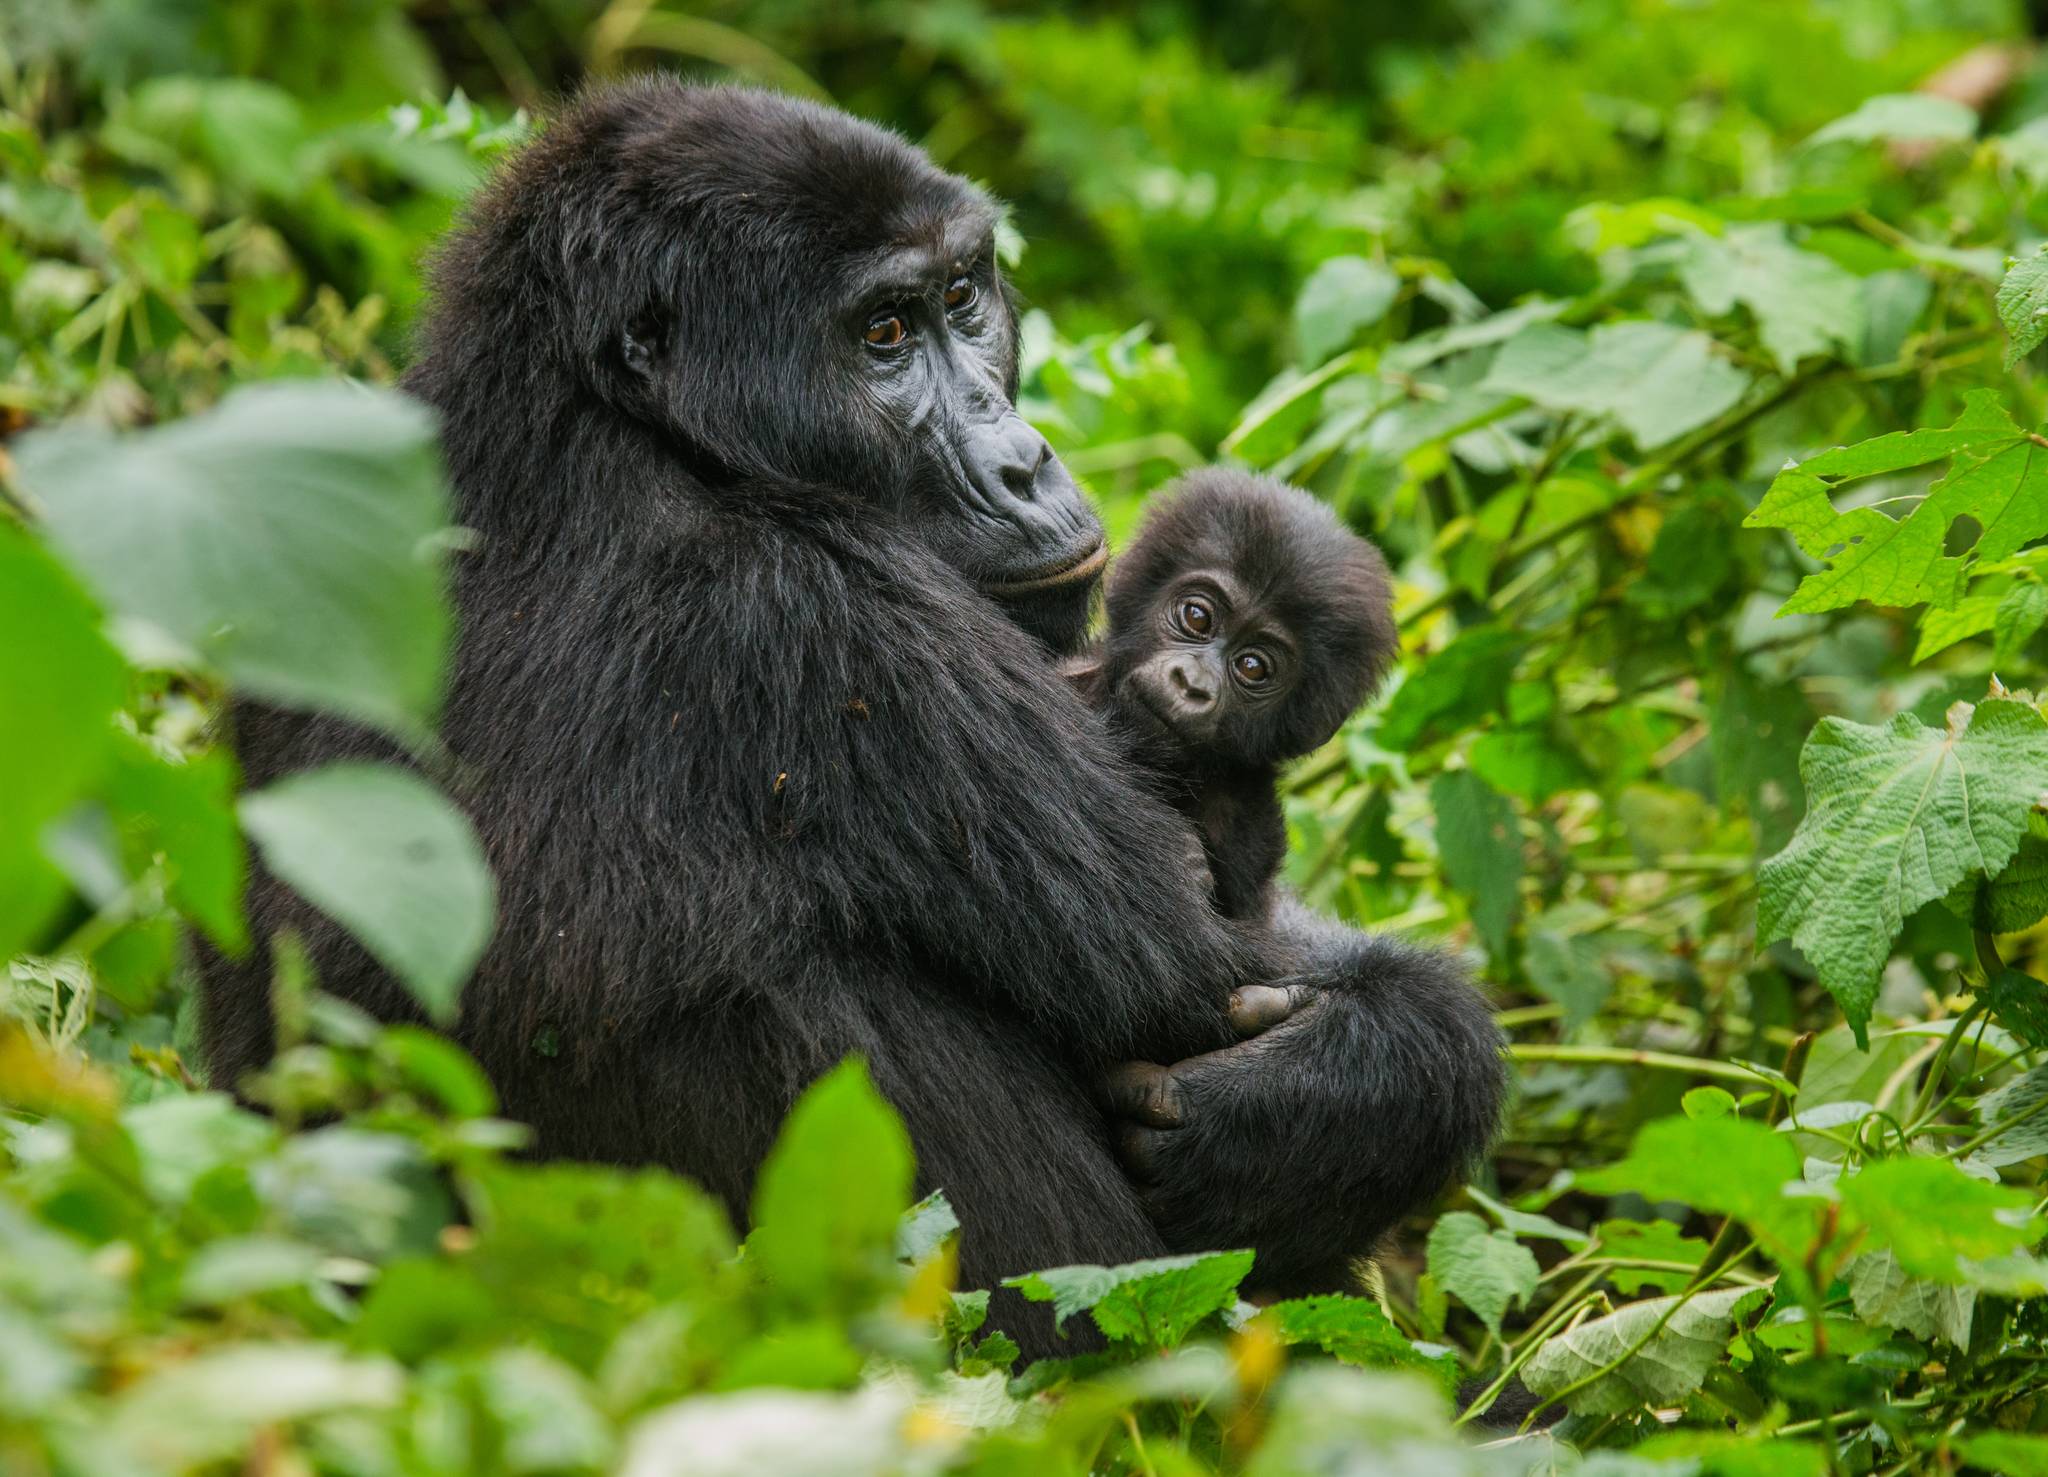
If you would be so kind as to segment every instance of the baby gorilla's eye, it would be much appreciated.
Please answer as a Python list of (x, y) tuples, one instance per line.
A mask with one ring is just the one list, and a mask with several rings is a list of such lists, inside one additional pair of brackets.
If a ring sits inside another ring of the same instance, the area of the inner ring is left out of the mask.
[(871, 346), (882, 348), (893, 348), (901, 345), (909, 336), (909, 327), (903, 316), (896, 311), (885, 311), (870, 320), (864, 333), (864, 341)]
[(963, 275), (953, 280), (948, 286), (944, 295), (944, 304), (949, 312), (960, 312), (974, 305), (978, 298), (978, 288), (968, 277)]
[(1233, 664), (1238, 676), (1246, 683), (1256, 685), (1269, 680), (1272, 674), (1272, 665), (1264, 655), (1256, 651), (1246, 651), (1236, 657)]
[(1179, 624), (1187, 633), (1199, 637), (1206, 637), (1211, 633), (1214, 623), (1213, 612), (1206, 601), (1195, 597), (1187, 597), (1180, 602), (1176, 613)]

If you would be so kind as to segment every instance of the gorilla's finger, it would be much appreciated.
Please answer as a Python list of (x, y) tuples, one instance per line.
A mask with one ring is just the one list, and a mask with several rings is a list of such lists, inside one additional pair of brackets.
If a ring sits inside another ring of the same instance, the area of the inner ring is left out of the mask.
[(1182, 1121), (1182, 1103), (1179, 1089), (1168, 1068), (1149, 1062), (1128, 1062), (1111, 1069), (1102, 1079), (1103, 1096), (1112, 1112), (1155, 1129), (1179, 1127)]
[(1301, 986), (1248, 985), (1233, 993), (1230, 999), (1228, 1012), (1230, 1023), (1240, 1037), (1256, 1036), (1286, 1020), (1309, 1001), (1310, 992)]
[(1125, 1170), (1134, 1180), (1142, 1184), (1157, 1183), (1162, 1176), (1162, 1161), (1166, 1133), (1128, 1122), (1118, 1130), (1116, 1148), (1117, 1155)]

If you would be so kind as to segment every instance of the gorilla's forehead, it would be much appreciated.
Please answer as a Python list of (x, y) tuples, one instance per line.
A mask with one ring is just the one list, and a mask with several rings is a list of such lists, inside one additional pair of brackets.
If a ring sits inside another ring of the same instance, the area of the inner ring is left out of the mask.
[(709, 230), (731, 236), (735, 245), (776, 245), (828, 251), (861, 273), (895, 266), (925, 276), (972, 258), (995, 225), (997, 209), (973, 184), (937, 169), (921, 152), (885, 129), (807, 101), (740, 87), (692, 87), (652, 80), (607, 99), (623, 116), (583, 120), (614, 136), (616, 168), (644, 204), (698, 232)]

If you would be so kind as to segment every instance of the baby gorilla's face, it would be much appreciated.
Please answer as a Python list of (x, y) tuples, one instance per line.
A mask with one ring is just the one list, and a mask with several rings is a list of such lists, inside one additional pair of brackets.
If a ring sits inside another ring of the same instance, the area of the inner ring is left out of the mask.
[(1127, 707), (1148, 716), (1190, 756), (1214, 762), (1260, 764), (1273, 762), (1262, 740), (1270, 719), (1296, 685), (1301, 664), (1296, 639), (1285, 623), (1226, 570), (1203, 569), (1169, 582), (1153, 606), (1141, 650), (1132, 654), (1122, 683)]

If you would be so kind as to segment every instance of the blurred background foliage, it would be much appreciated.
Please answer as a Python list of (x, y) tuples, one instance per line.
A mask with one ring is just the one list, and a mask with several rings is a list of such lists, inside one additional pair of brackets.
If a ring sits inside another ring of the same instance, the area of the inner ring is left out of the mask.
[[(0, 0), (0, 619), (0, 953), (16, 953), (0, 986), (0, 1465), (9, 1471), (498, 1472), (724, 1470), (865, 1471), (1555, 1470), (1602, 1446), (1602, 1472), (2048, 1471), (2040, 1169), (2048, 1148), (2046, 725), (2034, 704), (2048, 603), (2042, 382), (2026, 360), (2048, 331), (2048, 73), (2023, 8), (1993, 0), (1469, 0), (1406, 6), (1156, 0), (1098, 5), (530, 0)], [(942, 1209), (896, 1224), (908, 1176), (849, 1183), (833, 1162), (898, 1163), (893, 1119), (852, 1072), (797, 1116), (766, 1206), (821, 1208), (738, 1264), (719, 1213), (673, 1180), (519, 1165), (475, 1069), (437, 1037), (353, 1019), (280, 949), (290, 1043), (255, 1118), (203, 1089), (190, 1045), (189, 928), (239, 948), (246, 845), (369, 941), (445, 1020), (491, 911), (467, 825), (426, 783), (374, 770), (243, 797), (210, 721), (229, 687), (427, 733), (445, 651), (429, 429), (396, 398), (263, 380), (394, 380), (420, 307), (420, 262), (495, 157), (585, 78), (650, 66), (786, 89), (886, 122), (1009, 201), (1025, 319), (1025, 403), (1122, 532), (1175, 470), (1228, 457), (1309, 485), (1389, 551), (1408, 654), (1391, 691), (1288, 779), (1293, 881), (1320, 908), (1464, 950), (1497, 998), (1521, 1071), (1514, 1123), (1484, 1177), (1390, 1247), (1377, 1295), (1251, 1313), (1231, 1259), (1044, 1280), (1033, 1290), (1112, 1335), (1116, 1356), (1020, 1377), (949, 1278)], [(1464, 1376), (1492, 1398), (1516, 1379), (1571, 1413), (1557, 1431), (1485, 1453), (1459, 1443), (1431, 1386)], [(428, 861), (397, 881), (457, 926), (411, 928), (363, 813), (410, 825)], [(334, 532), (360, 513), (381, 530), (345, 568)]]

